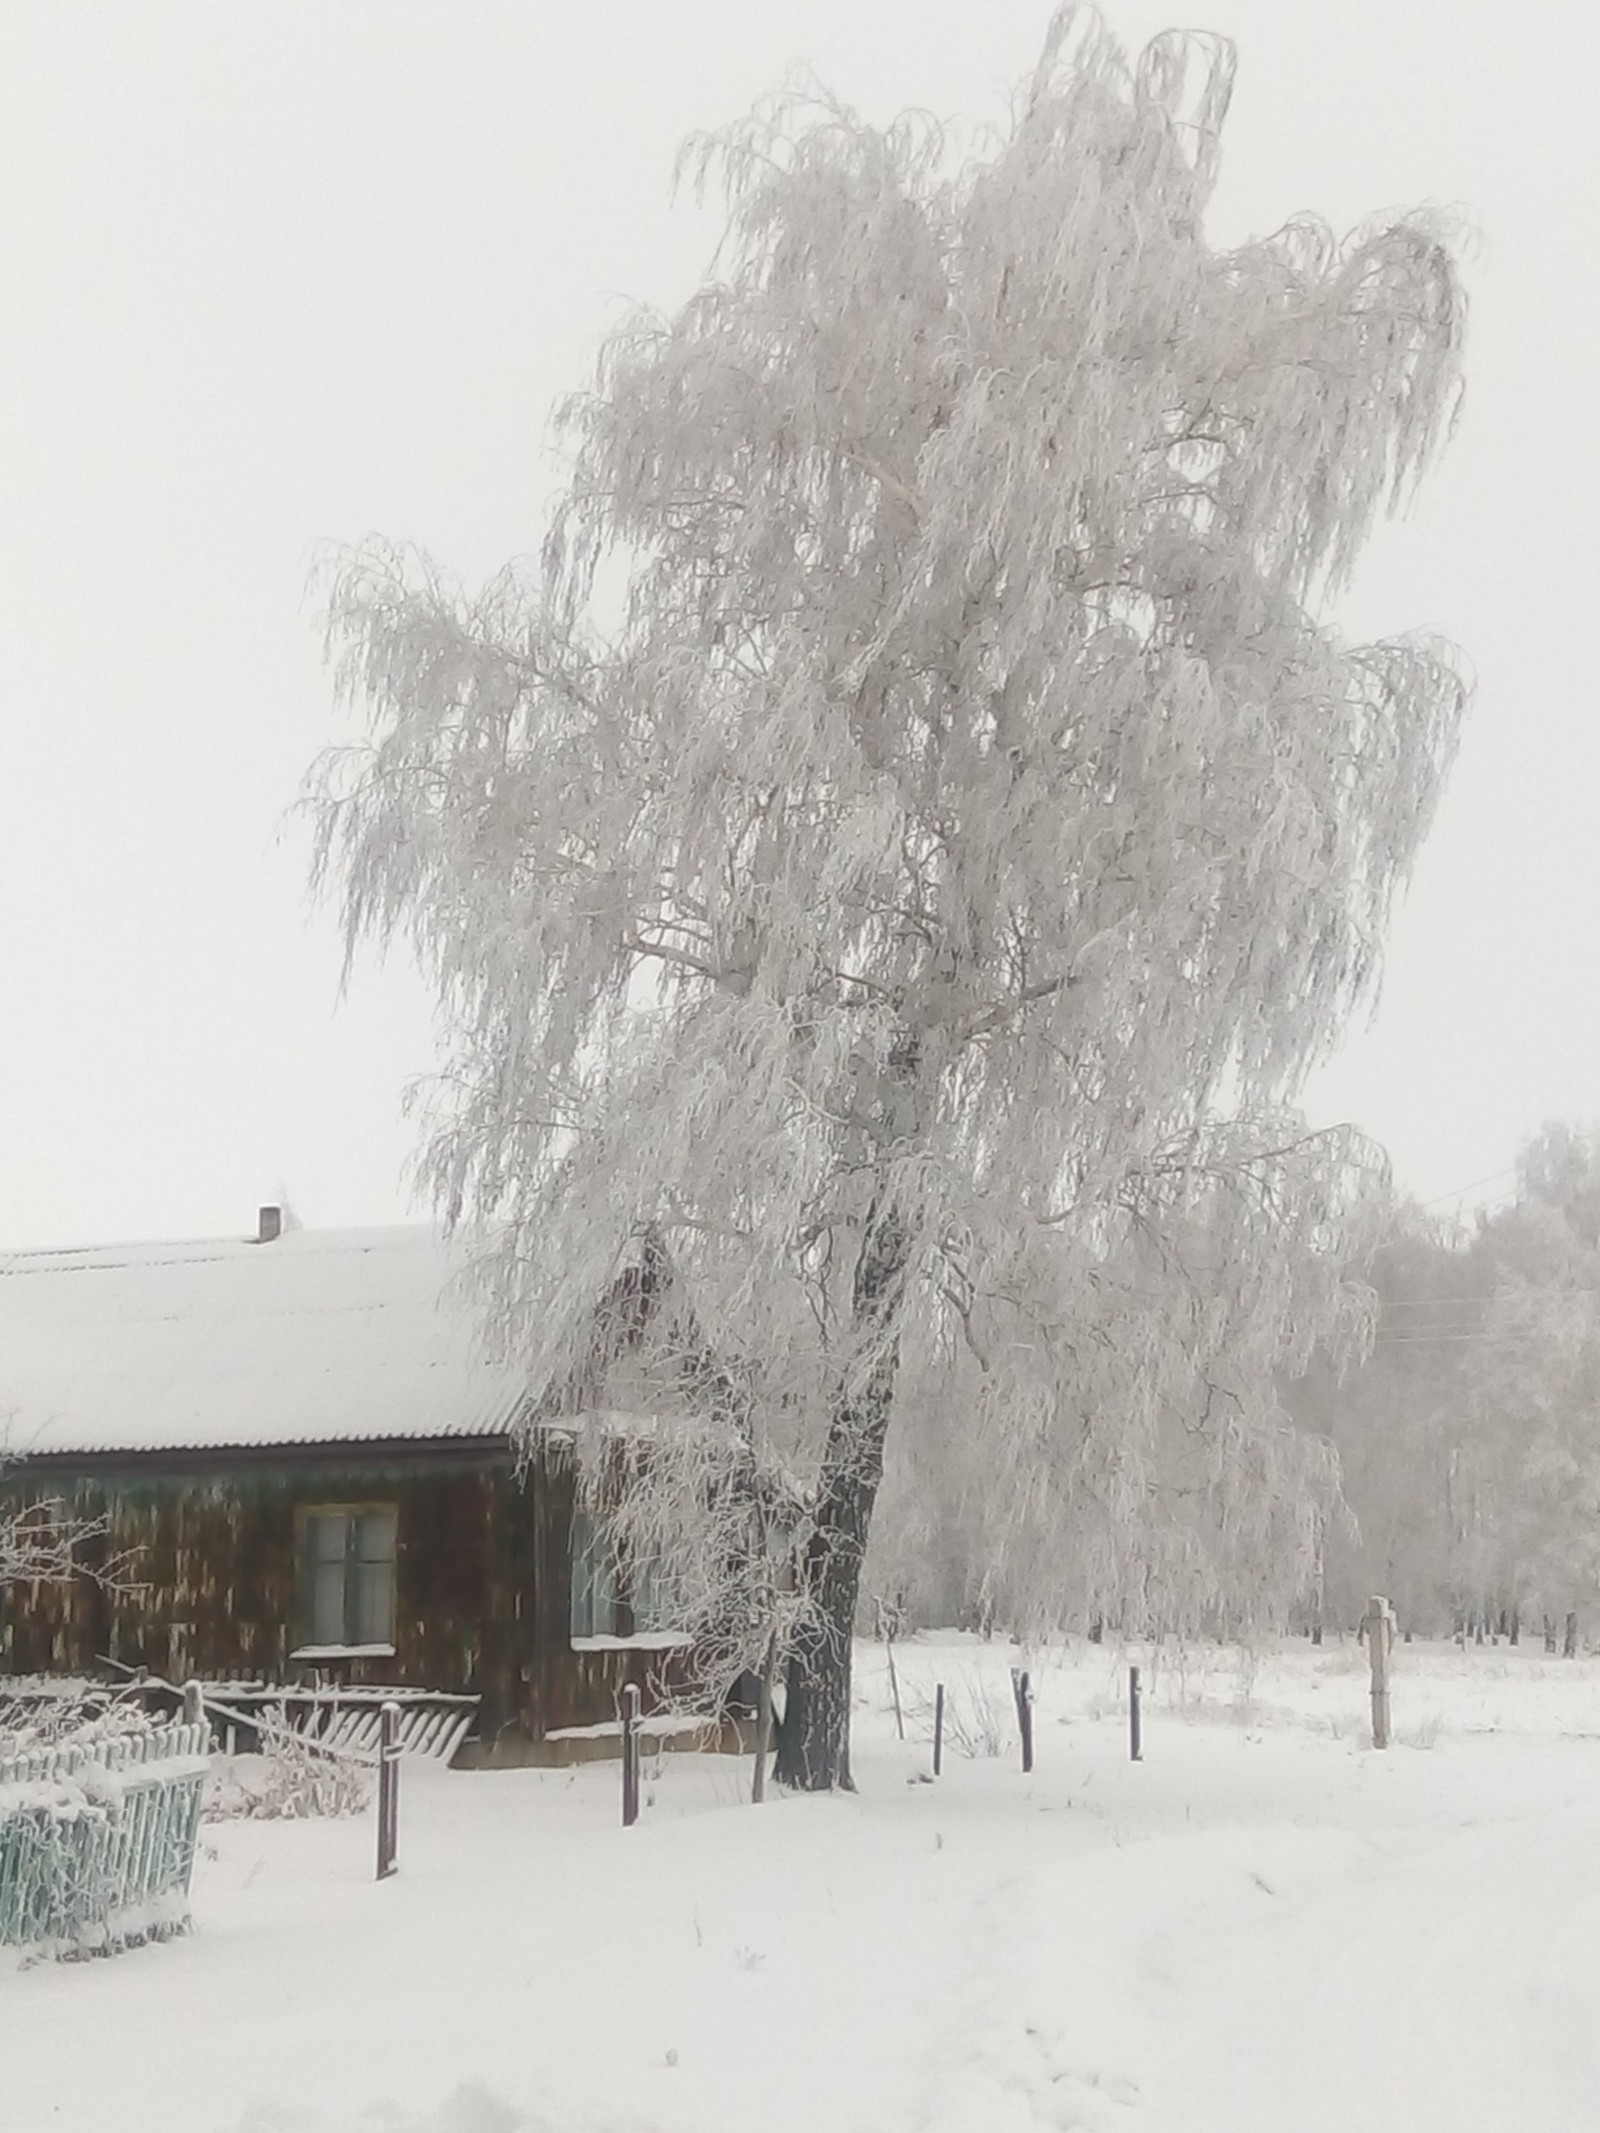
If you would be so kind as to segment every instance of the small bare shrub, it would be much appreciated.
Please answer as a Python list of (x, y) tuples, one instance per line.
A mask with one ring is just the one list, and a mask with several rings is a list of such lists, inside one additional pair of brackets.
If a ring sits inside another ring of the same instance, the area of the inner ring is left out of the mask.
[(1364, 1644), (1357, 1642), (1349, 1645), (1342, 1644), (1330, 1650), (1325, 1647), (1316, 1660), (1316, 1671), (1323, 1675), (1344, 1675), (1365, 1674), (1370, 1668)]
[[(945, 1747), (970, 1759), (997, 1758), (1006, 1752), (1009, 1735), (1007, 1722), (987, 1683), (979, 1675), (969, 1675), (959, 1682), (946, 1685), (943, 1730)], [(930, 1693), (919, 1688), (909, 1697), (908, 1716), (923, 1738), (932, 1743), (935, 1703)]]
[(1429, 1750), (1436, 1746), (1442, 1730), (1442, 1714), (1434, 1712), (1411, 1724), (1395, 1729), (1393, 1736), (1396, 1744), (1421, 1750)]
[(225, 1758), (210, 1794), (207, 1813), (213, 1819), (302, 1819), (346, 1816), (362, 1813), (371, 1803), (376, 1779), (372, 1765), (345, 1752), (335, 1752), (310, 1740), (290, 1726), (282, 1705), (260, 1725), (261, 1754)]
[(1255, 1689), (1260, 1667), (1260, 1653), (1252, 1646), (1243, 1644), (1238, 1647), (1235, 1665), (1235, 1677), (1229, 1715), (1237, 1722), (1245, 1724), (1251, 1723), (1257, 1715)]

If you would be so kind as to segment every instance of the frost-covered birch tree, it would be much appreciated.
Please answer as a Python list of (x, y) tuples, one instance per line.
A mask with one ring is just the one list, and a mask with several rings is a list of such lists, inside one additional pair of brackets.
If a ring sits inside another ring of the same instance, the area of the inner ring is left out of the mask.
[(1220, 39), (1166, 35), (1130, 61), (1091, 12), (1064, 7), (1005, 131), (969, 160), (921, 117), (878, 130), (822, 94), (788, 95), (686, 153), (690, 178), (726, 196), (727, 236), (706, 284), (672, 316), (639, 313), (606, 343), (593, 386), (564, 409), (571, 473), (537, 561), (468, 596), (415, 553), (378, 545), (339, 558), (328, 585), (330, 657), (371, 732), (316, 775), (317, 878), (340, 895), (348, 947), (406, 939), (436, 982), (451, 1040), (424, 1165), (443, 1212), (495, 1225), (497, 1320), (540, 1384), (562, 1380), (637, 1235), (666, 1254), (759, 1466), (784, 1462), (797, 1511), (779, 1775), (810, 1788), (848, 1781), (849, 1638), (886, 1446), (966, 1430), (974, 1485), (995, 1489), (994, 1546), (1098, 1490), (1124, 1568), (1169, 1528), (1152, 1461), (1160, 1441), (1186, 1448), (1180, 1483), (1237, 1536), (1313, 1480), (1262, 1385), (1285, 1356), (1361, 1316), (1340, 1249), (1361, 1197), (1359, 1149), (1285, 1128), (1280, 1106), (1372, 985), (1389, 904), (1422, 839), (1454, 738), (1463, 689), (1446, 653), (1419, 640), (1348, 646), (1325, 619), (1376, 515), (1409, 495), (1456, 408), (1463, 302), (1444, 229), (1428, 213), (1385, 219), (1341, 242), (1309, 217), (1232, 251), (1203, 234), (1234, 62)]

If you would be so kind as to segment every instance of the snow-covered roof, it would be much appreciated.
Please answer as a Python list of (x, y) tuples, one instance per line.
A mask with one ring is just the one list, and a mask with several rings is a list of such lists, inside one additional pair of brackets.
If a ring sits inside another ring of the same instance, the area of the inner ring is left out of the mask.
[(0, 1455), (263, 1446), (491, 1436), (506, 1432), (523, 1387), (514, 1373), (483, 1360), (473, 1308), (459, 1281), (467, 1251), (427, 1227), (338, 1232), (291, 1231), (268, 1243), (235, 1239), (0, 1254)]

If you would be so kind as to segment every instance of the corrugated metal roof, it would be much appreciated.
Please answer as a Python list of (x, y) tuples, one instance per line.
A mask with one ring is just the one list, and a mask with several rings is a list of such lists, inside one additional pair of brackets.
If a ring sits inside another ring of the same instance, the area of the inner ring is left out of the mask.
[(292, 1231), (269, 1243), (233, 1239), (0, 1254), (0, 1451), (14, 1454), (241, 1447), (496, 1435), (506, 1430), (523, 1387), (513, 1373), (483, 1360), (473, 1308), (458, 1279), (468, 1259), (463, 1245), (420, 1227), (340, 1232)]

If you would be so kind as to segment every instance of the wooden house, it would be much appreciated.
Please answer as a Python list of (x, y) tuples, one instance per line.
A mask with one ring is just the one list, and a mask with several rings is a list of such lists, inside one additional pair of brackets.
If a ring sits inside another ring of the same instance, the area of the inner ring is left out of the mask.
[(457, 1247), (428, 1228), (326, 1233), (282, 1229), (276, 1209), (265, 1209), (253, 1238), (0, 1255), (0, 1458), (0, 1512), (51, 1498), (103, 1528), (88, 1545), (87, 1568), (122, 1559), (124, 1575), (0, 1590), (0, 1675), (99, 1674), (143, 1668), (159, 1678), (389, 1685), (478, 1696), (478, 1724), (467, 1754), (506, 1760), (556, 1757), (577, 1732), (612, 1722), (624, 1683), (648, 1688), (681, 1640), (669, 1624), (640, 1617), (604, 1535), (578, 1506), (574, 1436), (583, 1427), (623, 1427), (626, 1418), (594, 1412), (519, 1430), (527, 1390), (514, 1373), (483, 1359)]

